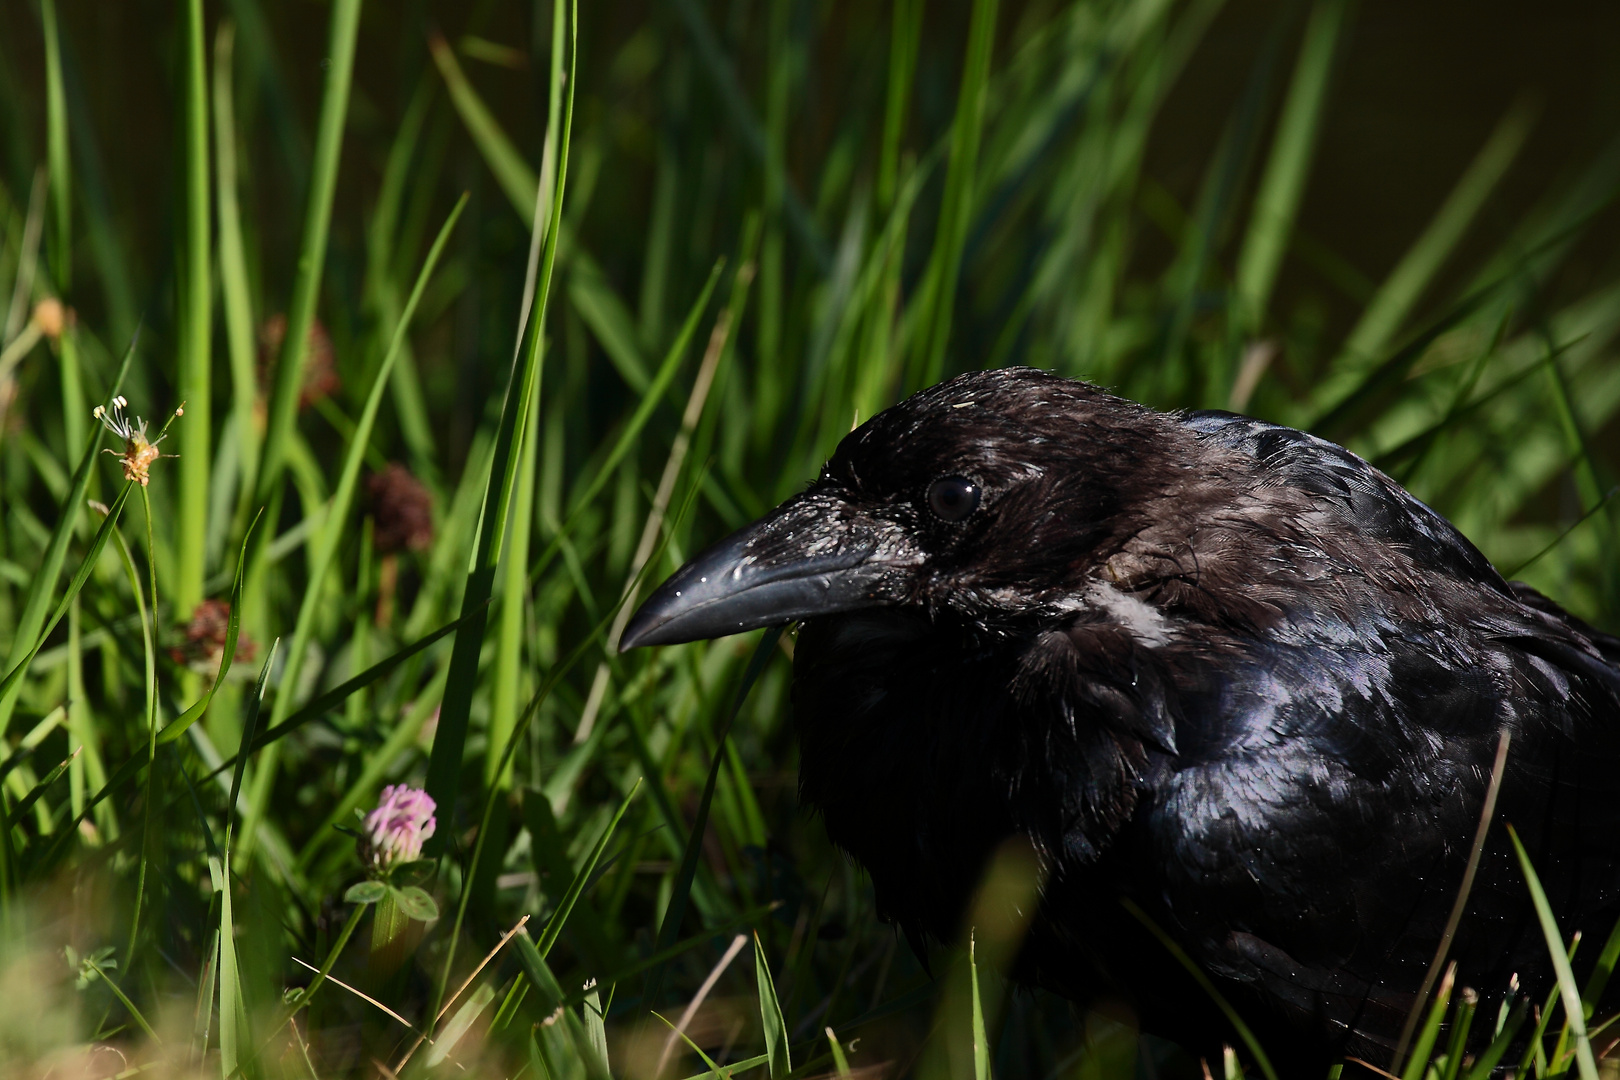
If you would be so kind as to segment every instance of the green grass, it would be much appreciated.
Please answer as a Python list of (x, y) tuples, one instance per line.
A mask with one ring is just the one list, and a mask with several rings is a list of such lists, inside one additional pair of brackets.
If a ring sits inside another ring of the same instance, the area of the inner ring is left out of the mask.
[[(178, 4), (140, 47), (168, 59), (173, 109), (155, 118), (85, 94), (84, 12), (44, 0), (0, 58), (40, 51), (40, 86), (0, 81), (28, 158), (0, 174), (0, 807), (7, 819), (0, 860), (0, 1066), (10, 1074), (66, 1057), (199, 1077), (376, 1076), (373, 1059), (405, 1074), (651, 1078), (668, 1045), (665, 1075), (1005, 1077), (1184, 1075), (1198, 1064), (1109, 1009), (1077, 1017), (1051, 997), (1008, 993), (1004, 974), (1023, 928), (1004, 923), (1039, 883), (1017, 851), (1002, 853), (959, 945), (926, 973), (874, 914), (869, 885), (796, 807), (787, 696), (792, 637), (771, 633), (618, 656), (615, 645), (634, 600), (693, 551), (800, 488), (848, 428), (917, 386), (977, 366), (1028, 362), (1101, 382), (1161, 408), (1234, 405), (1344, 441), (1449, 515), (1496, 561), (1603, 626), (1620, 616), (1612, 430), (1620, 407), (1620, 275), (1581, 245), (1620, 187), (1620, 135), (1557, 178), (1524, 154), (1537, 110), (1512, 107), (1380, 280), (1297, 230), (1356, 6), (1328, 0), (1279, 16), (1185, 206), (1149, 169), (1159, 113), (1217, 17), (1220, 0), (860, 6), (828, 37), (793, 0), (739, 6), (681, 0), (639, 25), (610, 3), (440, 15), (442, 35), (383, 6), (333, 0), (309, 48), (260, 0)], [(1482, 1078), (1526, 1029), (1537, 1074), (1595, 1076), (1608, 1018), (1589, 1015), (1620, 955), (1618, 931), (1580, 988), (1543, 899), (1539, 911), (1561, 982), (1537, 1013), (1435, 970), (1400, 1075)], [(424, 784), (440, 802), (425, 886), (439, 918), (412, 922), (361, 882), (355, 819), (392, 783)], [(141, 416), (174, 418), (146, 488), (128, 483), (91, 408), (122, 393)], [(140, 125), (142, 154), (173, 144), (169, 206), (127, 198), (97, 139), (118, 124)], [(410, 466), (431, 505), (431, 540), (392, 548), (367, 479), (393, 460)], [(309, 401), (310, 328), (330, 338), (337, 382)], [(1507, 228), (1492, 224), (1491, 203), (1515, 176), (1541, 193)], [(228, 600), (230, 615), (212, 649), (185, 636), (198, 603)], [(1263, 1049), (1243, 1044), (1210, 1071), (1268, 1076)], [(1459, 1053), (1464, 1026), (1495, 1039), (1478, 1062)], [(282, 311), (288, 328), (274, 357), (258, 335)], [(58, 334), (48, 300), (77, 313)]]

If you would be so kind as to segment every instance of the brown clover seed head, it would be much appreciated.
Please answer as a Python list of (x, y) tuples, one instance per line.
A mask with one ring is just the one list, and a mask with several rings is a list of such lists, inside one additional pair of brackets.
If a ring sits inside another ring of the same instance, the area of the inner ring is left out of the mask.
[(42, 335), (54, 341), (60, 338), (66, 328), (73, 320), (73, 312), (58, 299), (53, 297), (46, 297), (36, 303), (30, 319)]
[[(308, 335), (302, 384), (299, 393), (299, 408), (303, 409), (324, 398), (331, 396), (341, 385), (336, 369), (335, 351), (330, 335), (319, 319), (312, 321)], [(278, 313), (269, 317), (260, 325), (258, 333), (259, 342), (258, 365), (261, 385), (269, 387), (286, 338), (288, 321), (286, 315)]]
[(434, 536), (432, 498), (426, 487), (402, 464), (390, 463), (385, 469), (368, 477), (366, 482), (374, 524), (373, 543), (378, 551), (387, 554), (407, 550), (419, 553), (431, 546)]
[[(230, 604), (222, 599), (207, 599), (198, 604), (183, 632), (183, 640), (168, 651), (176, 663), (204, 670), (211, 670), (217, 667), (229, 634)], [(256, 643), (239, 631), (232, 661), (241, 662), (252, 660), (256, 652)]]

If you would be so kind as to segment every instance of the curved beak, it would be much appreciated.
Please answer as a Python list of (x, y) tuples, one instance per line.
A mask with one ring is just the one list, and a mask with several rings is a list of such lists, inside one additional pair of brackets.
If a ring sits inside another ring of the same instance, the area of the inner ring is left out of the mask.
[(912, 560), (898, 528), (857, 513), (835, 496), (811, 492), (791, 499), (766, 517), (723, 540), (691, 559), (648, 598), (628, 623), (618, 645), (621, 652), (640, 646), (673, 644), (731, 635), (762, 627), (899, 601), (898, 579)]

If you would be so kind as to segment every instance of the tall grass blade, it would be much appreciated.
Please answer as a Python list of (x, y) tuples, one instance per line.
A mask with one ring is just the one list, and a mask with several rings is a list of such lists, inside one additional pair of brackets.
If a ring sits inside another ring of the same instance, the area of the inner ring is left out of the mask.
[(1505, 771), (1511, 734), (1506, 727), (1499, 734), (1498, 745), (1474, 837), (1459, 888), (1435, 954), (1409, 1013), (1391, 1059), (1391, 1068), (1399, 1068), (1431, 987), (1445, 962), (1452, 941), (1466, 908), (1495, 809)]
[(1467, 1080), (1488, 1080), (1493, 1074), (1497, 1066), (1513, 1043), (1529, 1012), (1528, 1000), (1521, 998), (1513, 1007), (1499, 1031), (1484, 1051), (1480, 1053), (1464, 1075)]
[[(527, 407), (527, 420), (519, 433), (518, 468), (511, 512), (506, 527), (511, 534), (504, 546), (507, 553), (502, 565), (501, 600), (487, 737), (488, 748), (484, 780), (485, 788), (505, 786), (510, 773), (497, 769), (497, 749), (504, 746), (514, 726), (519, 706), (523, 633), (528, 587), (528, 568), (540, 434), (540, 382), (536, 378)], [(548, 206), (554, 185), (562, 89), (562, 44), (566, 17), (561, 0), (553, 0), (552, 49), (547, 133), (542, 155), (542, 174), (536, 193), (536, 208)], [(542, 233), (532, 229), (525, 295), (532, 296)], [(519, 322), (529, 317), (526, 308)]]
[(530, 229), (535, 226), (534, 214), (535, 196), (538, 182), (535, 174), (466, 77), (449, 44), (442, 36), (436, 34), (429, 39), (430, 52), (450, 94), (452, 102), (502, 190)]
[(31, 787), (23, 798), (5, 814), (5, 827), (10, 828), (19, 825), (28, 811), (42, 798), (45, 793), (67, 770), (77, 756), (78, 750), (54, 767), (47, 775)]
[(879, 162), (876, 194), (880, 208), (889, 209), (898, 193), (900, 146), (904, 136), (922, 29), (923, 0), (895, 0), (891, 22), (889, 59), (883, 133)]
[(954, 313), (961, 260), (972, 215), (980, 143), (983, 137), (984, 117), (999, 0), (974, 0), (962, 76), (950, 141), (950, 161), (926, 279), (922, 329), (911, 389), (931, 385), (943, 376), (945, 353)]
[(1280, 265), (1291, 234), (1319, 134), (1336, 48), (1346, 15), (1347, 0), (1316, 0), (1309, 18), (1291, 82), (1239, 256), (1235, 282), (1235, 301), (1239, 324), (1247, 334), (1255, 332), (1263, 320)]
[(974, 1080), (990, 1080), (989, 1049), (976, 953), (974, 940), (970, 936), (969, 951), (969, 974), (971, 994), (971, 1027), (973, 1071)]
[(276, 506), (273, 500), (290, 451), (309, 338), (320, 293), (353, 67), (362, 0), (333, 0), (325, 65), (326, 72), (295, 279), (282, 348), (278, 358), (268, 406), (268, 416), (255, 497), (257, 503)]
[[(62, 502), (39, 567), (32, 577), (23, 607), (12, 630), (12, 641), (5, 665), (8, 674), (0, 686), (0, 736), (7, 730), (14, 709), (22, 675), (50, 631), (41, 632), (51, 596), (65, 560), (79, 508), (83, 505), (102, 436), (102, 427), (98, 424), (93, 429), (73, 476), (68, 495)], [(133, 358), (139, 335), (128, 347), (108, 399), (118, 395)]]
[[(557, 177), (544, 234), (544, 253), (535, 283), (532, 318), (527, 316), (532, 302), (526, 295), (518, 335), (521, 345), (514, 355), (505, 393), (480, 518), (478, 534), (463, 593), (462, 613), (475, 615), (455, 636), (447, 684), (425, 784), (448, 824), (454, 822), (466, 736), (486, 625), (486, 604), (493, 592), (493, 581), (519, 471), (517, 467), (529, 406), (536, 397), (568, 169), (576, 80), (577, 0), (571, 0), (566, 39), (568, 69), (565, 102), (561, 114)], [(554, 47), (565, 48), (564, 35), (559, 34)], [(537, 216), (534, 229), (542, 228)]]
[(1620, 920), (1618, 920), (1606, 941), (1582, 994), (1585, 1015), (1590, 1019), (1607, 986), (1616, 964), (1620, 957)]
[[(715, 734), (715, 749), (706, 781), (700, 797), (692, 827), (685, 844), (671, 895), (658, 935), (655, 950), (668, 950), (679, 938), (680, 928), (692, 890), (716, 786), (725, 757), (723, 750), (732, 725), (749, 691), (757, 680), (775, 650), (783, 628), (773, 627), (766, 630), (751, 656), (724, 724)], [(644, 999), (649, 1005), (656, 1005), (660, 999), (666, 968), (662, 964), (650, 974)]]
[(535, 946), (541, 957), (547, 956), (557, 940), (570, 914), (587, 887), (619, 824), (641, 787), (642, 781), (639, 777), (608, 823), (601, 836), (576, 874), (568, 890), (558, 902), (555, 911), (543, 930)]
[(1353, 386), (1379, 360), (1516, 158), (1530, 131), (1534, 117), (1532, 108), (1520, 101), (1504, 116), (1428, 225), (1387, 278), (1359, 318), (1327, 376), (1312, 391), (1307, 413), (1317, 413), (1345, 396)]
[(823, 1030), (828, 1040), (837, 1075), (846, 1078), (852, 1075), (846, 1054), (835, 1033), (831, 1027), (827, 1027)]
[[(108, 539), (115, 532), (117, 520), (134, 484), (128, 481), (109, 509), (92, 541), (86, 556), (70, 582), (68, 589), (50, 618), (36, 633), (31, 647), (27, 647), (27, 641), (20, 628), (13, 652), (17, 651), (19, 643), (26, 649), (0, 682), (0, 705), (8, 701), (13, 701), (30, 664), (52, 632), (67, 612), (88, 578)], [(64, 515), (61, 522), (71, 522), (71, 517)]]
[(178, 506), (173, 601), (181, 615), (188, 615), (203, 598), (208, 528), (212, 421), (211, 361), (213, 277), (210, 262), (210, 192), (205, 30), (202, 0), (186, 0), (182, 76), (184, 88), (184, 123), (185, 223), (178, 266), (181, 270), (176, 306), (181, 340), (177, 385), (178, 395), (191, 411), (191, 418), (180, 430)]
[(1445, 1067), (1439, 1080), (1455, 1080), (1460, 1075), (1464, 1062), (1469, 1035), (1477, 1011), (1478, 999), (1477, 993), (1470, 988), (1464, 986), (1452, 1018), (1450, 1035), (1445, 1055)]
[[(468, 200), (465, 194), (456, 203), (430, 249), (394, 331), (387, 354), (373, 378), (363, 409), (350, 440), (337, 485), (327, 506), (326, 516), (297, 618), (292, 643), (267, 732), (275, 732), (292, 712), (302, 665), (314, 633), (317, 610), (340, 545), (348, 534), (346, 525), (358, 485), (359, 475), (394, 362), (400, 353), (421, 296), (436, 267), (443, 250)], [(278, 764), (274, 747), (267, 750), (255, 775), (250, 818), (243, 824), (241, 853), (244, 858), (249, 854), (258, 822), (266, 808)]]
[(234, 95), (232, 90), (235, 24), (222, 20), (216, 32), (213, 79), (213, 115), (218, 217), (218, 260), (221, 298), (231, 382), (232, 424), (237, 442), (239, 518), (249, 505), (256, 476), (260, 442), (254, 417), (258, 392), (255, 364), (254, 323), (241, 208), (238, 192), (238, 158)]
[(244, 573), (253, 533), (262, 515), (256, 515), (244, 538), (229, 598), (230, 610), (218, 670), (207, 690), (193, 705), (158, 733), (157, 742), (161, 745), (177, 739), (206, 712), (216, 693), (222, 685), (233, 663), (239, 637)]
[(1430, 1007), (1427, 1018), (1412, 1048), (1411, 1055), (1402, 1073), (1402, 1080), (1422, 1080), (1431, 1066), (1431, 1055), (1449, 1005), (1457, 967), (1454, 961), (1445, 971)]
[(47, 158), (49, 174), (52, 230), (48, 247), (56, 289), (64, 298), (70, 294), (72, 275), (72, 169), (69, 154), (68, 115), (63, 84), (62, 55), (55, 0), (42, 0), (40, 7), (45, 49), (47, 113)]
[(756, 931), (753, 936), (755, 965), (756, 988), (766, 1049), (769, 1075), (774, 1080), (782, 1080), (793, 1070), (788, 1031), (762, 944)]
[(1557, 978), (1558, 991), (1563, 1003), (1568, 1027), (1573, 1037), (1576, 1063), (1582, 1080), (1600, 1080), (1587, 1032), (1583, 1003), (1563, 943), (1563, 939), (1550, 905), (1529, 857), (1515, 829), (1509, 824), (1508, 831), (1526, 881), (1536, 913), (1542, 929)]

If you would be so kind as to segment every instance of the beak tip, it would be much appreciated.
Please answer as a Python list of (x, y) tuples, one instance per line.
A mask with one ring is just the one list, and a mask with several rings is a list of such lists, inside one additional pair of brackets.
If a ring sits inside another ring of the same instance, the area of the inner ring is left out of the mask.
[(646, 608), (642, 607), (631, 619), (620, 636), (617, 646), (617, 652), (621, 654), (645, 644), (656, 644), (656, 642), (643, 640), (653, 635), (657, 627), (655, 620), (648, 618)]

